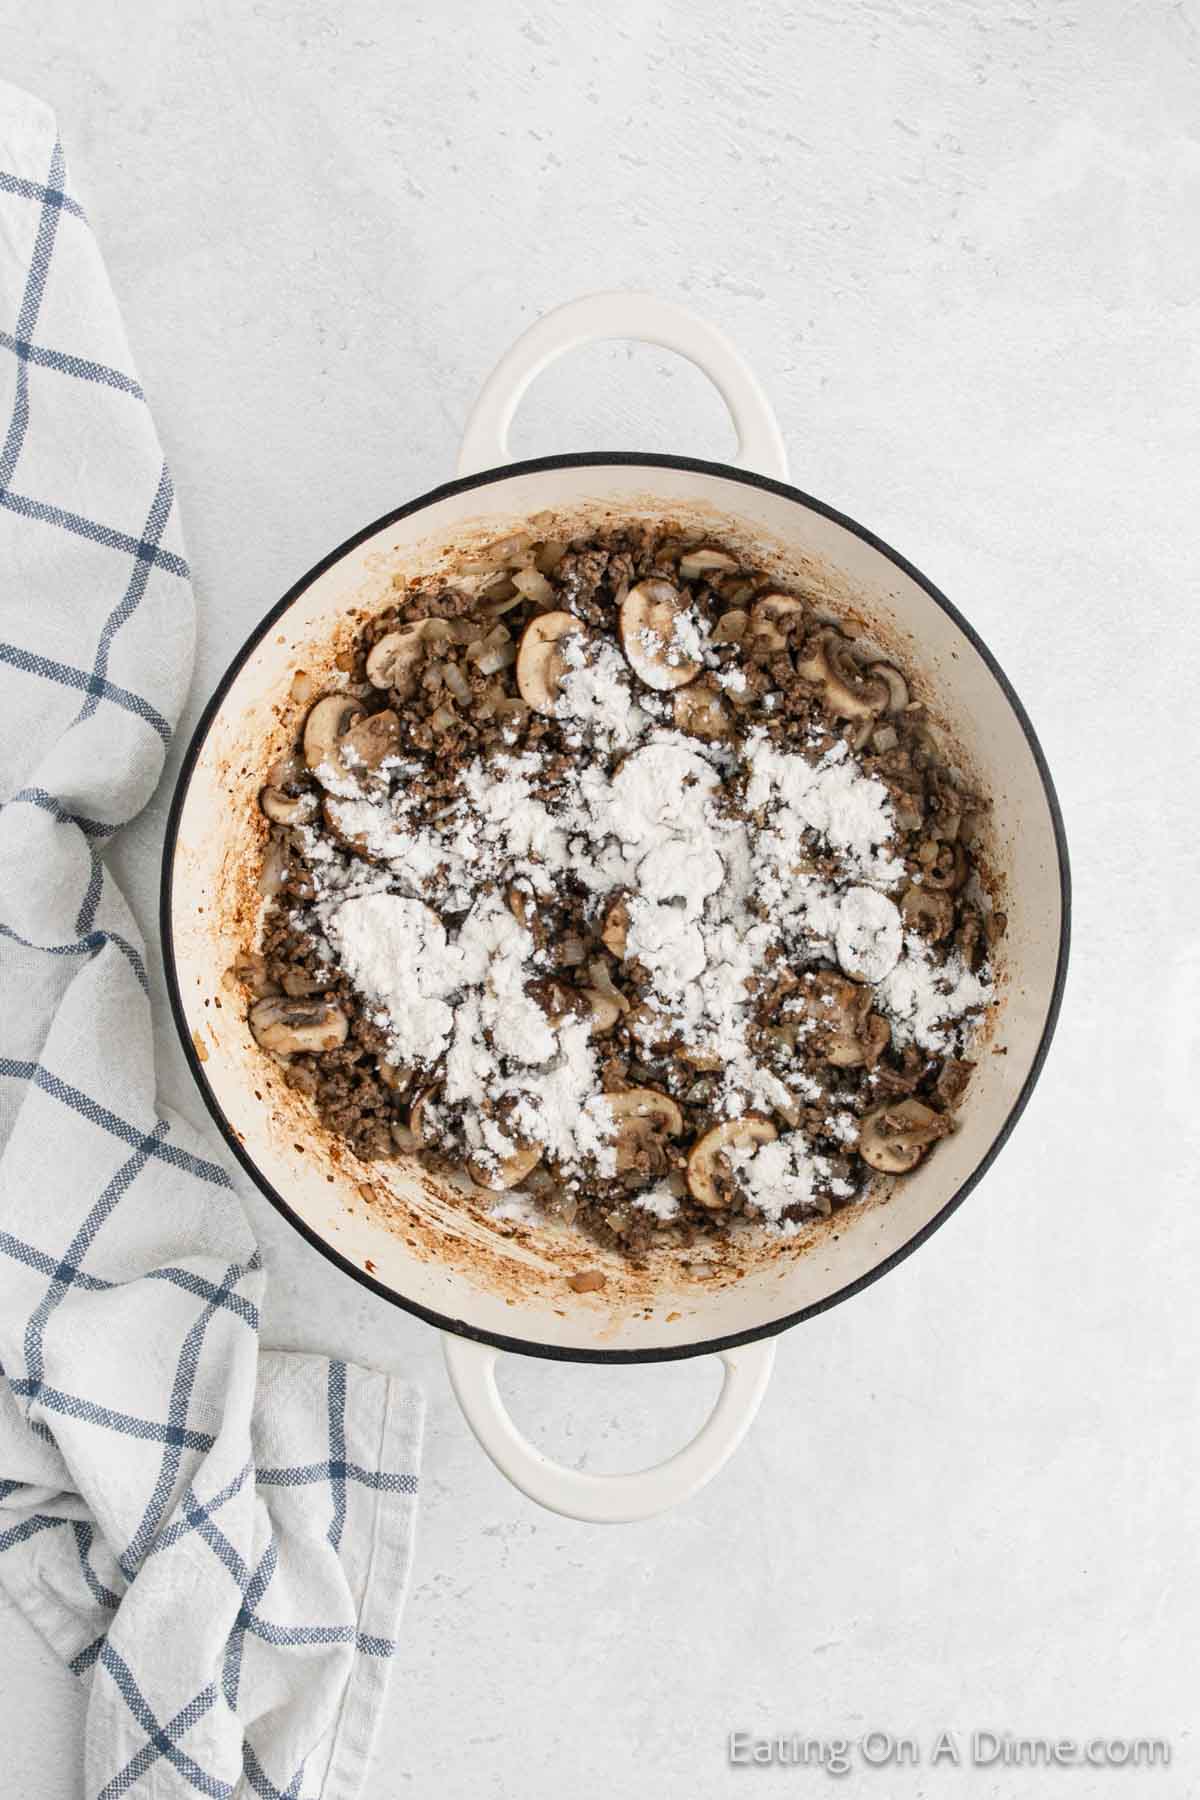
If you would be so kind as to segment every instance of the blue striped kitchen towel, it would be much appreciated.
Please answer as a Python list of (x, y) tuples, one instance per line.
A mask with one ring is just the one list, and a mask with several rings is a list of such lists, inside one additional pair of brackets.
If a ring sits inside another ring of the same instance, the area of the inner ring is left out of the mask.
[(106, 846), (153, 792), (186, 693), (193, 657), (194, 605), (170, 480), (87, 217), (70, 185), (52, 114), (38, 101), (0, 84), (0, 901), (0, 1566), (0, 1584), (87, 1688), (85, 1795), (226, 1796), (345, 1800), (363, 1790), (411, 1556), (422, 1399), (408, 1384), (332, 1360), (261, 1350), (258, 1335), (264, 1272), (229, 1175), (183, 1122), (156, 1106), (147, 970), (141, 934), (105, 862)]

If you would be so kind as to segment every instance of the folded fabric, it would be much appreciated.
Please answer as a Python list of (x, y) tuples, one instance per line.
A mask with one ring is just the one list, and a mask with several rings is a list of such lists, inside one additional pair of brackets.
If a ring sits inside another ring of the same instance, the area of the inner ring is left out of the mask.
[(362, 1791), (410, 1562), (421, 1423), (421, 1396), (404, 1382), (325, 1359), (259, 1349), (263, 1269), (230, 1175), (182, 1121), (156, 1106), (147, 964), (141, 934), (103, 859), (108, 840), (152, 794), (187, 690), (193, 654), (194, 603), (171, 484), (93, 236), (69, 183), (52, 116), (38, 101), (0, 83), (0, 977), (5, 998), (0, 1048), (0, 1584), (87, 1687), (86, 1795), (238, 1795), (345, 1800)]

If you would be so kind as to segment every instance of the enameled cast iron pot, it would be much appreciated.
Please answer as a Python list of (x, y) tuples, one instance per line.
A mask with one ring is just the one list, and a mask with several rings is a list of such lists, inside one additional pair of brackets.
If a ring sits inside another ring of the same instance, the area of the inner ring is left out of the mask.
[[(696, 1490), (730, 1456), (754, 1415), (770, 1373), (776, 1333), (852, 1295), (912, 1252), (978, 1184), (1011, 1131), (1039, 1074), (1057, 1019), (1068, 951), (1069, 874), (1060, 810), (1034, 730), (1008, 679), (967, 621), (917, 570), (863, 527), (787, 484), (785, 452), (771, 408), (750, 371), (722, 334), (672, 305), (634, 293), (583, 298), (540, 319), (506, 355), (485, 386), (466, 430), (457, 478), (365, 527), (301, 579), (257, 626), (219, 684), (191, 740), (171, 811), (163, 864), (162, 929), (173, 1012), (197, 1083), (233, 1154), (272, 1202), (310, 1242), (357, 1281), (442, 1329), (452, 1383), (472, 1428), (494, 1461), (532, 1498), (570, 1516), (606, 1522), (646, 1516)], [(689, 1269), (663, 1254), (637, 1275), (563, 1226), (542, 1234), (489, 1219), (483, 1196), (450, 1197), (447, 1184), (407, 1162), (362, 1165), (338, 1148), (252, 1040), (226, 970), (251, 937), (259, 906), (254, 880), (264, 827), (253, 800), (266, 768), (294, 733), (301, 707), (288, 697), (297, 669), (337, 686), (333, 657), (369, 612), (389, 603), (392, 573), (418, 573), (517, 528), (540, 513), (539, 536), (572, 535), (607, 515), (672, 519), (734, 539), (782, 580), (798, 581), (913, 674), (963, 769), (994, 801), (984, 852), (1000, 877), (1008, 926), (998, 954), (1000, 997), (956, 1131), (915, 1172), (780, 1248), (703, 1254)], [(558, 355), (591, 341), (618, 338), (650, 341), (688, 357), (710, 377), (730, 407), (740, 446), (734, 466), (679, 457), (598, 453), (509, 462), (507, 428), (527, 385)], [(555, 1466), (515, 1430), (499, 1397), (493, 1370), (498, 1349), (567, 1360), (639, 1363), (716, 1352), (726, 1367), (720, 1399), (696, 1438), (665, 1464), (629, 1475), (596, 1475)], [(566, 1276), (600, 1266), (608, 1280), (600, 1292), (575, 1293)]]

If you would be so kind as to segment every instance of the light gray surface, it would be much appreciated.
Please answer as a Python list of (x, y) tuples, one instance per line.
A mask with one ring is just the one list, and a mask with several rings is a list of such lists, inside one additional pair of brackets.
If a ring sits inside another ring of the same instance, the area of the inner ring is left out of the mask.
[[(1167, 1776), (954, 1769), (851, 1773), (839, 1791), (864, 1796), (1196, 1792), (1200, 1760), (1193, 1738), (1197, 1335), (1197, 765), (1189, 659), (1196, 653), (1199, 279), (1198, 17), (1193, 3), (849, 6), (586, 4), (506, 7), (74, 4), (1, 2), (9, 75), (55, 104), (73, 171), (97, 227), (181, 495), (204, 633), (191, 716), (253, 620), (313, 561), (360, 524), (447, 476), (472, 393), (512, 336), (548, 305), (596, 287), (637, 284), (691, 302), (741, 342), (776, 401), (798, 484), (872, 525), (942, 585), (986, 636), (1027, 701), (1059, 782), (1076, 864), (1076, 947), (1067, 1008), (1049, 1069), (1011, 1146), (977, 1195), (915, 1258), (870, 1292), (785, 1339), (764, 1413), (737, 1461), (704, 1496), (666, 1521), (600, 1533), (540, 1515), (491, 1471), (453, 1410), (433, 1333), (358, 1290), (251, 1201), (270, 1270), (270, 1336), (418, 1373), (432, 1398), (418, 1562), (374, 1800), (716, 1795), (805, 1778), (725, 1769), (729, 1729), (934, 1733), (943, 1726), (1066, 1736), (1164, 1734), (1175, 1747)], [(602, 446), (723, 454), (730, 433), (701, 377), (657, 353), (606, 348), (561, 365), (537, 387), (516, 428), (518, 452)], [(509, 1362), (503, 1377), (518, 1414), (551, 1450), (612, 1469), (663, 1453), (698, 1419), (716, 1383), (710, 1366), (604, 1372)], [(19, 1620), (4, 1620), (4, 1789), (29, 1800), (75, 1800), (79, 1713), (72, 1685)], [(149, 924), (164, 798), (118, 851), (121, 879)], [(164, 1084), (173, 1102), (200, 1113), (163, 1020)]]

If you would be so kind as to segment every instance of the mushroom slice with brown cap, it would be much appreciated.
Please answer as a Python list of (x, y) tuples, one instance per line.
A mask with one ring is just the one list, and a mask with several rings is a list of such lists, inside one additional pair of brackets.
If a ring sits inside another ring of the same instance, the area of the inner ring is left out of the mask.
[(786, 649), (788, 640), (784, 626), (786, 621), (793, 621), (804, 614), (804, 603), (794, 596), (779, 592), (771, 592), (756, 601), (750, 611), (746, 633), (750, 640), (758, 640), (760, 647), (764, 642), (773, 652)]
[(266, 817), (275, 823), (291, 826), (307, 823), (315, 814), (317, 809), (317, 796), (310, 791), (295, 795), (289, 795), (279, 788), (268, 785), (261, 790), (259, 797), (260, 808)]
[(685, 580), (694, 580), (703, 575), (717, 575), (734, 573), (738, 567), (736, 559), (716, 546), (700, 545), (682, 553), (678, 565), (680, 576)]
[(907, 889), (901, 899), (900, 910), (905, 926), (919, 932), (934, 943), (947, 936), (954, 924), (955, 908), (949, 893), (926, 885), (913, 885)]
[(620, 607), (618, 621), (622, 648), (634, 672), (645, 685), (657, 691), (665, 691), (685, 686), (700, 673), (701, 665), (686, 654), (676, 641), (676, 631), (682, 607), (682, 596), (672, 583), (657, 578), (641, 581), (628, 592)]
[(918, 1100), (911, 1098), (877, 1107), (860, 1120), (858, 1152), (873, 1170), (887, 1174), (903, 1174), (914, 1168), (932, 1144), (949, 1133), (952, 1127), (946, 1118)]
[(471, 1179), (479, 1186), (495, 1191), (501, 1191), (513, 1188), (526, 1178), (541, 1161), (543, 1154), (542, 1146), (526, 1145), (515, 1148), (511, 1154), (498, 1160), (494, 1167), (488, 1167), (480, 1161), (472, 1160), (467, 1166)]
[(340, 741), (346, 733), (364, 714), (364, 709), (358, 701), (345, 694), (329, 694), (317, 701), (308, 714), (303, 733), (303, 749), (307, 767), (322, 780), (321, 769), (326, 770), (336, 782), (348, 779), (348, 772), (340, 757)]
[(646, 1088), (634, 1088), (625, 1092), (605, 1094), (604, 1099), (612, 1114), (616, 1125), (615, 1147), (616, 1167), (619, 1172), (635, 1168), (647, 1154), (654, 1161), (660, 1160), (663, 1138), (680, 1135), (684, 1124), (683, 1114), (674, 1100), (657, 1090)]
[(799, 674), (823, 687), (825, 700), (836, 719), (866, 719), (883, 713), (890, 703), (890, 689), (882, 678), (869, 675), (854, 658), (848, 642), (836, 628), (828, 627), (819, 632), (806, 648), (806, 654), (796, 664)]
[(357, 720), (342, 736), (339, 746), (339, 754), (344, 766), (354, 770), (376, 771), (385, 759), (395, 756), (399, 751), (401, 730), (399, 717), (390, 708)]
[(424, 644), (431, 620), (423, 619), (400, 627), (380, 638), (372, 648), (366, 659), (366, 675), (375, 687), (394, 691), (401, 700), (411, 698), (416, 691), (418, 675), (424, 656)]
[(728, 711), (721, 697), (706, 684), (699, 682), (677, 690), (673, 702), (673, 721), (676, 729), (709, 741), (729, 737), (732, 729)]
[(566, 668), (561, 647), (563, 640), (572, 634), (583, 635), (585, 629), (578, 617), (570, 612), (554, 611), (533, 618), (525, 628), (519, 643), (516, 662), (516, 681), (521, 698), (535, 711), (545, 716), (553, 716), (560, 687)]
[(269, 997), (259, 1001), (249, 1010), (248, 1021), (253, 1035), (262, 1048), (275, 1054), (323, 1053), (341, 1046), (347, 1040), (348, 1020), (344, 1011), (333, 1002), (302, 998)]
[(752, 1150), (779, 1137), (777, 1129), (768, 1119), (755, 1115), (745, 1115), (718, 1124), (701, 1137), (692, 1148), (687, 1164), (686, 1177), (690, 1192), (701, 1205), (710, 1210), (721, 1210), (728, 1204), (732, 1186), (732, 1170), (728, 1158), (731, 1151)]

